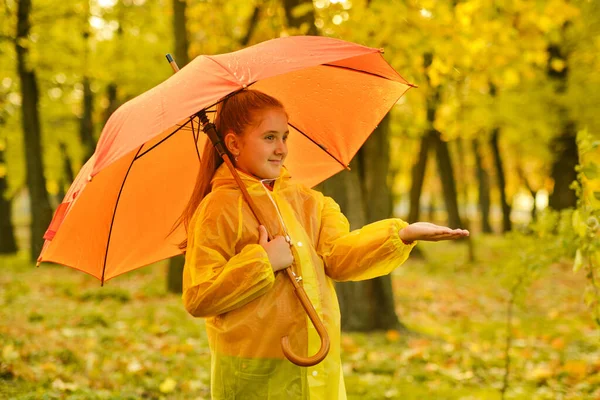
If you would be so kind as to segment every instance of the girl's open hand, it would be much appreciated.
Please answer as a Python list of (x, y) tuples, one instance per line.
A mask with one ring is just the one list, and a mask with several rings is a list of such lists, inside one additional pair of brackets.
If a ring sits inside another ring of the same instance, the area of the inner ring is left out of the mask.
[(426, 222), (416, 222), (400, 230), (399, 234), (401, 239), (405, 242), (409, 243), (417, 240), (430, 241), (453, 240), (469, 236), (469, 231), (461, 229), (452, 229), (447, 227), (441, 226)]
[(280, 235), (275, 237), (270, 241), (268, 241), (268, 235), (266, 229), (263, 225), (259, 225), (259, 244), (264, 248), (267, 253), (274, 272), (287, 268), (293, 263), (293, 257), (290, 246), (286, 241), (284, 237)]

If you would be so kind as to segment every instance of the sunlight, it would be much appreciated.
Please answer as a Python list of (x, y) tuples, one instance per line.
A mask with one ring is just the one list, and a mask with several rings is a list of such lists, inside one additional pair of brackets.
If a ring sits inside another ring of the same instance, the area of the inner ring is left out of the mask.
[(549, 199), (547, 190), (542, 189), (537, 192), (535, 201), (536, 207), (537, 209), (541, 210), (547, 207)]
[(420, 10), (420, 14), (425, 18), (431, 18), (432, 16), (432, 12), (424, 8)]
[(92, 27), (97, 30), (99, 30), (103, 29), (106, 25), (106, 24), (105, 20), (99, 17), (93, 16), (92, 15), (89, 19), (89, 22)]
[(102, 8), (111, 8), (115, 6), (117, 2), (117, 0), (98, 0), (98, 5)]

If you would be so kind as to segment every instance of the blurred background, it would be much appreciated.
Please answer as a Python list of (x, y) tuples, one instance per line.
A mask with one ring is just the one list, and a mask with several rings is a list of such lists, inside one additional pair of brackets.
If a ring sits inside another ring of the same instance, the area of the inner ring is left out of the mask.
[[(416, 85), (391, 110), (351, 163), (352, 170), (337, 175), (316, 188), (335, 198), (354, 228), (391, 216), (469, 229), (472, 237), (457, 243), (419, 244), (406, 265), (390, 276), (371, 281), (338, 285), (344, 327), (344, 366), (350, 398), (600, 398), (600, 278), (599, 233), (600, 192), (600, 4), (590, 0), (352, 0), (228, 0), (3, 0), (0, 4), (0, 278), (0, 392), (11, 398), (202, 398), (208, 398), (208, 353), (202, 323), (183, 314), (180, 300), (182, 259), (176, 257), (116, 279), (102, 290), (94, 279), (63, 267), (46, 265), (33, 269), (53, 213), (83, 163), (91, 156), (107, 118), (122, 104), (168, 78), (173, 73), (164, 56), (171, 52), (181, 68), (197, 55), (229, 52), (276, 37), (304, 34), (330, 36), (385, 50), (384, 57), (405, 79)], [(35, 338), (46, 336), (44, 347)]]

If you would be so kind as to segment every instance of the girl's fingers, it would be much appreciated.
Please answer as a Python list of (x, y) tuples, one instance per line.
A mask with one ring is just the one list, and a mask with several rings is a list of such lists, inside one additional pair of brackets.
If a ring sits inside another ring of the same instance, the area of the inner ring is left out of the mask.
[(451, 232), (449, 233), (431, 236), (431, 240), (441, 241), (439, 240), (450, 240), (462, 238), (467, 236), (466, 234), (458, 232)]

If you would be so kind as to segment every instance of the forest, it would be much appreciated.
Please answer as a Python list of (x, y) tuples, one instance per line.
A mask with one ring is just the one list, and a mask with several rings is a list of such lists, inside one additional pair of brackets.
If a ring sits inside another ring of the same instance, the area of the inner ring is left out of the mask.
[(425, 221), (470, 231), (470, 237), (453, 242), (417, 244), (406, 263), (387, 276), (360, 282), (335, 283), (342, 316), (342, 358), (348, 399), (600, 399), (600, 4), (590, 0), (72, 0), (2, 0), (0, 12), (0, 399), (210, 399), (210, 354), (203, 320), (189, 316), (181, 305), (182, 256), (161, 260), (101, 284), (96, 278), (64, 266), (44, 262), (36, 268), (48, 226), (80, 170), (93, 155), (107, 120), (118, 108), (174, 75), (165, 56), (169, 52), (181, 68), (199, 56), (228, 53), (276, 38), (300, 35), (325, 36), (383, 50), (383, 58), (413, 87), (395, 103), (351, 161), (348, 168), (314, 187), (338, 203), (354, 229), (393, 216), (409, 222)]

